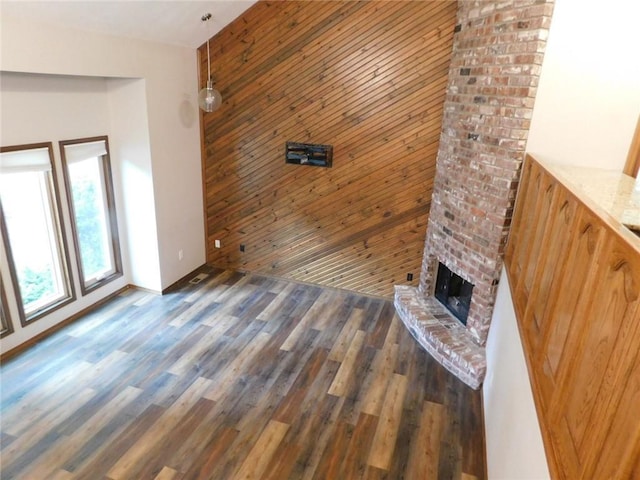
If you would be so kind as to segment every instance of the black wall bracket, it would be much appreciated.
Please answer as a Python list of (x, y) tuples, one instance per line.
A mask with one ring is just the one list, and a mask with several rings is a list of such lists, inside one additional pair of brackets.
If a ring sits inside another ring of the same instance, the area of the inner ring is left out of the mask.
[(311, 144), (291, 142), (286, 142), (286, 163), (293, 164), (314, 166), (327, 167), (332, 167), (333, 146), (329, 145)]

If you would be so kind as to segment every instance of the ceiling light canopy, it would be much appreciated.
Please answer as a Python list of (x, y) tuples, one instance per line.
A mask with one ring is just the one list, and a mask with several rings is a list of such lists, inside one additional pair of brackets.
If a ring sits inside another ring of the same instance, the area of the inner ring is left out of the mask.
[[(209, 37), (207, 39), (207, 71), (208, 73), (206, 87), (201, 89), (198, 95), (198, 103), (200, 108), (205, 112), (212, 112), (218, 109), (222, 103), (222, 97), (219, 91), (213, 88), (213, 82), (210, 69), (210, 60)], [(211, 13), (207, 13), (201, 17), (201, 22), (208, 22), (212, 17)]]

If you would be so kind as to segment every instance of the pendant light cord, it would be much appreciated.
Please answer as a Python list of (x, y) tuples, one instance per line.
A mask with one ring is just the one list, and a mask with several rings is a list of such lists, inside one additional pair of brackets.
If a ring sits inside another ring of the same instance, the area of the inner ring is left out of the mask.
[[(207, 43), (207, 63), (208, 71), (207, 84), (207, 88), (212, 88), (212, 84), (210, 68), (210, 49), (209, 45), (210, 39), (210, 35), (208, 34)], [(212, 17), (211, 13), (207, 13), (200, 18), (204, 22), (208, 22)], [(209, 32), (207, 32), (210, 33), (210, 29), (209, 27)]]
[(211, 80), (210, 65), (210, 58), (209, 41), (209, 37), (207, 40), (207, 55), (208, 73), (208, 82), (212, 81)]

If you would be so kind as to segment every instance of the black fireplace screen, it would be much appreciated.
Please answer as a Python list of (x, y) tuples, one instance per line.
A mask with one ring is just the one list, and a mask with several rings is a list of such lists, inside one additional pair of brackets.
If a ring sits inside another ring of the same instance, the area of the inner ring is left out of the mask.
[(471, 302), (472, 292), (474, 285), (466, 281), (450, 270), (440, 262), (438, 270), (435, 287), (435, 297), (461, 322), (466, 325)]

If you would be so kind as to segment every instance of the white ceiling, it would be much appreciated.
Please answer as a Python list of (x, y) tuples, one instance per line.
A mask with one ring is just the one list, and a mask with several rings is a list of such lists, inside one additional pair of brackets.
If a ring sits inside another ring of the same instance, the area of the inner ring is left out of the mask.
[[(236, 18), (257, 0), (216, 0), (202, 1), (180, 0), (167, 1), (161, 0), (113, 0), (109, 1), (99, 0), (44, 0), (40, 1), (18, 0), (0, 0), (0, 15), (15, 16), (34, 20), (40, 23), (46, 23), (107, 34), (196, 48)], [(204, 23), (200, 18), (207, 13), (212, 13), (212, 19)]]

